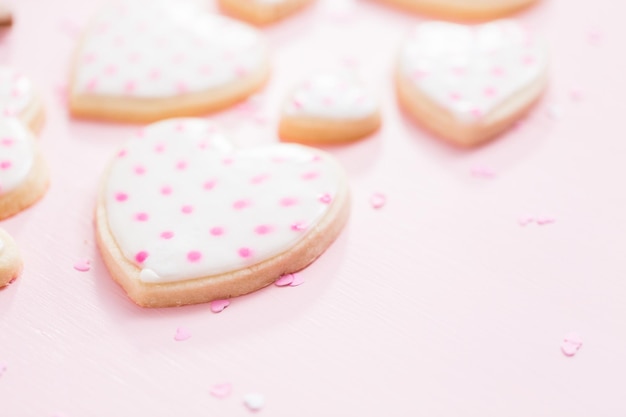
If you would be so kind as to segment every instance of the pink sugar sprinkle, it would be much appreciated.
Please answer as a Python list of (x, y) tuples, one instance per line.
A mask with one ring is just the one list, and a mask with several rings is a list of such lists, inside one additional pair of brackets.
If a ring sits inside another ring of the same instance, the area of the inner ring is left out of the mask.
[(193, 206), (189, 205), (185, 205), (181, 208), (181, 212), (185, 214), (190, 214), (194, 211)]
[(298, 202), (298, 200), (294, 198), (290, 197), (287, 197), (280, 200), (280, 205), (284, 207), (288, 207), (296, 205)]
[(233, 208), (237, 210), (240, 210), (245, 208), (249, 206), (250, 204), (250, 202), (245, 200), (238, 200), (233, 203)]
[(325, 204), (330, 204), (332, 201), (332, 197), (330, 194), (326, 193), (319, 197), (319, 201)]
[(264, 235), (269, 233), (273, 231), (273, 229), (271, 226), (267, 225), (260, 225), (255, 228), (255, 233), (260, 235)]
[(146, 171), (145, 167), (144, 167), (140, 165), (134, 168), (134, 172), (138, 175), (141, 175), (145, 173)]
[(229, 383), (220, 383), (212, 386), (209, 392), (213, 396), (217, 398), (222, 399), (227, 397), (231, 394), (232, 390), (232, 385)]
[(385, 195), (381, 193), (377, 192), (370, 197), (370, 202), (371, 206), (375, 209), (379, 209), (385, 206), (387, 199)]
[(144, 251), (139, 251), (135, 256), (135, 258), (136, 262), (141, 263), (143, 263), (147, 258), (149, 256), (148, 252)]
[(290, 226), (291, 230), (296, 231), (301, 231), (306, 230), (307, 227), (305, 223), (303, 222), (296, 222)]
[(210, 234), (214, 236), (220, 236), (224, 234), (224, 229), (221, 227), (214, 227), (209, 230)]
[(540, 217), (535, 219), (536, 224), (541, 225), (547, 225), (552, 224), (556, 222), (556, 219), (555, 219), (551, 217)]
[(190, 251), (189, 253), (188, 251), (187, 257), (188, 261), (194, 263), (200, 261), (202, 257), (202, 254), (198, 251)]
[(582, 339), (578, 333), (573, 332), (566, 335), (561, 345), (561, 350), (564, 355), (568, 357), (573, 357), (579, 350), (583, 344)]
[(120, 192), (115, 195), (115, 199), (119, 202), (123, 202), (127, 200), (128, 199), (128, 195), (124, 193)]
[(304, 279), (301, 274), (293, 274), (294, 278), (292, 282), (289, 284), (291, 287), (295, 287), (303, 284), (304, 283)]
[(314, 171), (310, 171), (312, 172), (309, 172), (302, 174), (301, 178), (304, 180), (311, 180), (316, 178), (320, 176), (319, 172)]
[(162, 195), (170, 195), (172, 192), (173, 191), (171, 187), (169, 186), (163, 186), (160, 191)]
[(148, 214), (144, 212), (140, 212), (135, 215), (135, 219), (142, 222), (146, 221), (149, 219), (149, 215)]
[(249, 248), (243, 247), (245, 248), (240, 248), (238, 251), (239, 256), (243, 258), (248, 258), (252, 256), (252, 252)]
[(76, 262), (73, 266), (75, 270), (82, 272), (86, 272), (90, 270), (91, 266), (91, 261), (88, 259), (84, 259)]
[(230, 301), (225, 299), (221, 299), (223, 300), (215, 300), (210, 303), (210, 308), (213, 313), (219, 313), (221, 312), (230, 305)]
[(174, 232), (170, 231), (163, 231), (160, 236), (161, 238), (169, 240), (170, 239), (174, 236)]
[(274, 284), (279, 287), (289, 286), (294, 280), (294, 274), (284, 274), (276, 280)]
[(184, 341), (188, 340), (191, 336), (191, 334), (189, 330), (183, 327), (180, 327), (176, 329), (176, 333), (174, 337), (175, 342), (176, 341)]

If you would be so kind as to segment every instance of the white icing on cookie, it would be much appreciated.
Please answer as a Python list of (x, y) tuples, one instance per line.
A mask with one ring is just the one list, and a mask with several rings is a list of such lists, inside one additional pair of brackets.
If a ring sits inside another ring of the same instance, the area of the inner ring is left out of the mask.
[(547, 66), (547, 52), (544, 46), (532, 38), (528, 32), (512, 20), (501, 20), (477, 26), (468, 26), (443, 22), (427, 22), (418, 26), (402, 48), (400, 60), (400, 70), (404, 76), (411, 80), (417, 88), (442, 107), (448, 110), (458, 119), (468, 123), (478, 120), (487, 115), (513, 95), (519, 92), (544, 76)]
[(15, 118), (0, 118), (0, 196), (7, 193), (15, 188), (24, 181), (30, 171), (34, 161), (34, 140), (31, 133)]
[(247, 267), (286, 251), (296, 243), (324, 216), (337, 193), (341, 177), (336, 164), (311, 148), (285, 144), (238, 150), (232, 149), (226, 140), (206, 121), (199, 119), (174, 119), (149, 126), (117, 154), (107, 178), (104, 197), (110, 231), (125, 257), (142, 269), (139, 279), (145, 282), (172, 282), (227, 272)]
[(333, 119), (361, 119), (373, 115), (378, 109), (377, 102), (367, 89), (350, 75), (342, 73), (324, 73), (315, 75), (298, 86), (285, 106), (285, 114), (291, 116), (300, 116)]
[(0, 66), (0, 115), (13, 115), (17, 116), (25, 110), (32, 101), (34, 97), (34, 91), (32, 83), (26, 76), (22, 75), (13, 69), (5, 66)]
[(155, 0), (150, 2), (133, 1), (105, 9), (96, 19), (84, 39), (77, 57), (77, 66), (73, 89), (80, 94), (95, 94), (109, 96), (126, 96), (138, 98), (161, 98), (208, 90), (227, 86), (259, 70), (267, 59), (266, 45), (258, 31), (247, 25), (225, 17), (208, 13), (198, 8), (172, 1)]

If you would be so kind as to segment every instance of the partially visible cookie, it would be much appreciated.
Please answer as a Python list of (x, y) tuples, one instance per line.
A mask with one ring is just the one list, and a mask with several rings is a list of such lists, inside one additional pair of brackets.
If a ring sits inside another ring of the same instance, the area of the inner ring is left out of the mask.
[(0, 4), (0, 27), (4, 27), (11, 26), (13, 23), (13, 14), (10, 8), (4, 4)]
[(40, 199), (46, 192), (49, 182), (48, 170), (40, 150), (31, 131), (22, 124), (18, 119), (10, 117), (0, 117), (0, 220), (9, 217), (30, 206)]
[(419, 25), (411, 34), (402, 47), (396, 73), (397, 94), (401, 106), (420, 124), (440, 137), (461, 146), (475, 146), (494, 138), (509, 128), (519, 119), (529, 112), (542, 95), (547, 85), (548, 59), (546, 47), (513, 20), (502, 20), (475, 26), (469, 26), (443, 22), (427, 22)]
[(206, 119), (175, 119), (156, 123), (143, 130), (140, 137), (129, 141), (113, 158), (104, 176), (96, 211), (96, 232), (99, 249), (112, 276), (138, 305), (149, 307), (164, 307), (206, 302), (243, 295), (269, 285), (286, 273), (298, 271), (313, 262), (337, 238), (348, 218), (350, 205), (347, 179), (343, 170), (332, 156), (320, 150), (295, 144), (280, 144), (236, 150)]
[(263, 25), (273, 23), (283, 19), (291, 15), (315, 0), (218, 0), (218, 4), (223, 11), (230, 15), (257, 25)]
[(4, 230), (0, 228), (0, 288), (9, 284), (18, 277), (22, 270), (22, 259), (17, 246), (12, 237)]
[(40, 131), (44, 122), (44, 111), (42, 101), (31, 80), (24, 75), (12, 68), (4, 66), (0, 66), (0, 116), (12, 116), (17, 117), (23, 121), (32, 131), (36, 133)]
[(187, 3), (172, 1), (134, 1), (106, 7), (94, 20), (84, 35), (76, 52), (70, 84), (69, 107), (73, 116), (131, 122), (151, 122), (170, 117), (200, 115), (225, 108), (248, 97), (264, 85), (269, 75), (269, 62), (267, 45), (260, 32), (253, 27), (232, 19), (211, 13)]
[(510, 15), (539, 1), (540, 0), (377, 0), (380, 2), (396, 6), (412, 12), (425, 14), (444, 19), (469, 20), (480, 20), (487, 21)]
[(348, 73), (330, 72), (318, 74), (308, 79), (296, 87), (284, 104), (279, 129), (279, 136), (283, 142), (296, 142), (306, 144), (338, 144), (350, 142), (363, 138), (374, 132), (380, 127), (381, 121), (379, 103), (366, 87)]

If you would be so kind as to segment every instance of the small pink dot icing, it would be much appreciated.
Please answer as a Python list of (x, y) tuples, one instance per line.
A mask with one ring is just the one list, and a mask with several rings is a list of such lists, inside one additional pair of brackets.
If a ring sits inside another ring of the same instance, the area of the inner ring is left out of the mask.
[(27, 177), (30, 171), (34, 161), (35, 143), (31, 133), (17, 120), (9, 118), (0, 118), (0, 138), (2, 138), (0, 143), (0, 195), (4, 194), (18, 187)]
[[(143, 270), (138, 279), (146, 282), (163, 283), (197, 278), (245, 268), (285, 252), (308, 234), (329, 210), (330, 204), (320, 204), (320, 195), (336, 196), (344, 185), (343, 174), (330, 157), (313, 149), (291, 144), (282, 144), (237, 150), (204, 119), (184, 119), (184, 130), (176, 129), (179, 120), (169, 120), (148, 126), (141, 137), (135, 137), (124, 146), (126, 153), (123, 158), (114, 157), (105, 180), (104, 195), (108, 225), (114, 238), (125, 257)], [(175, 168), (183, 156), (188, 167), (178, 172)], [(144, 167), (144, 175), (136, 175), (133, 169), (138, 166)], [(315, 172), (315, 179), (303, 180), (303, 174)], [(122, 204), (116, 197), (121, 193), (129, 196)], [(154, 152), (156, 144), (163, 145), (162, 152)], [(197, 146), (202, 143), (208, 146), (201, 152)], [(229, 165), (222, 164), (224, 160), (237, 161)], [(251, 179), (262, 179), (258, 184)]]
[(547, 71), (547, 52), (542, 43), (537, 41), (523, 28), (512, 20), (501, 20), (475, 26), (433, 21), (419, 24), (402, 47), (399, 64), (401, 73), (423, 94), (447, 110), (457, 119), (469, 123), (476, 123), (506, 101), (508, 98), (534, 83), (540, 83)]
[(128, 199), (128, 195), (124, 193), (120, 192), (115, 195), (115, 199), (120, 202), (123, 202), (127, 200)]
[[(74, 88), (79, 94), (94, 93), (110, 96), (131, 95), (138, 98), (166, 98), (184, 94), (217, 89), (235, 82), (265, 65), (267, 57), (267, 48), (261, 34), (255, 29), (243, 23), (215, 14), (206, 13), (199, 4), (183, 4), (157, 1), (153, 2), (127, 2), (127, 12), (120, 16), (114, 6), (107, 7), (98, 15), (83, 39), (78, 55)], [(105, 32), (99, 29), (106, 26)]]
[(301, 116), (317, 118), (340, 119), (360, 119), (368, 117), (378, 112), (378, 102), (373, 96), (352, 74), (339, 72), (335, 73), (330, 72), (317, 74), (304, 81), (295, 90), (292, 96), (287, 102), (284, 111), (287, 116)]

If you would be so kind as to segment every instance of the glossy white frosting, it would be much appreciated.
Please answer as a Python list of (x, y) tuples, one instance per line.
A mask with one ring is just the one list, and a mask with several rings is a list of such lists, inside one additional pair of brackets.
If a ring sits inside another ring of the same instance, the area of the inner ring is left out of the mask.
[(429, 22), (418, 25), (401, 49), (400, 70), (403, 76), (412, 81), (416, 88), (460, 120), (469, 123), (476, 121), (487, 115), (516, 93), (531, 85), (545, 75), (548, 61), (546, 48), (517, 23), (511, 20), (502, 20), (476, 26), (471, 26), (442, 22)]
[(32, 83), (28, 78), (10, 67), (0, 66), (0, 115), (13, 115), (17, 116), (27, 108), (34, 98), (34, 91)]
[(24, 127), (20, 121), (11, 117), (0, 117), (0, 197), (16, 188), (24, 181), (31, 169), (34, 161), (34, 138), (28, 129)]
[(371, 93), (351, 74), (327, 72), (314, 75), (297, 86), (285, 106), (284, 111), (287, 116), (299, 116), (330, 119), (361, 119), (375, 114), (378, 110), (378, 103)]
[(154, 124), (146, 128), (139, 137), (130, 141), (115, 157), (106, 180), (104, 199), (110, 231), (125, 257), (142, 269), (139, 279), (148, 282), (172, 282), (227, 272), (250, 266), (288, 250), (304, 236), (327, 212), (338, 190), (342, 177), (337, 164), (313, 149), (297, 145), (281, 144), (248, 149), (236, 150), (207, 121), (199, 119), (175, 119)]
[(259, 70), (267, 59), (266, 45), (260, 33), (249, 25), (218, 15), (212, 14), (191, 5), (173, 1), (155, 0), (148, 2), (130, 1), (120, 5), (107, 7), (95, 20), (84, 38), (77, 57), (77, 66), (73, 88), (76, 93), (145, 98), (162, 98), (204, 91), (229, 85)]

